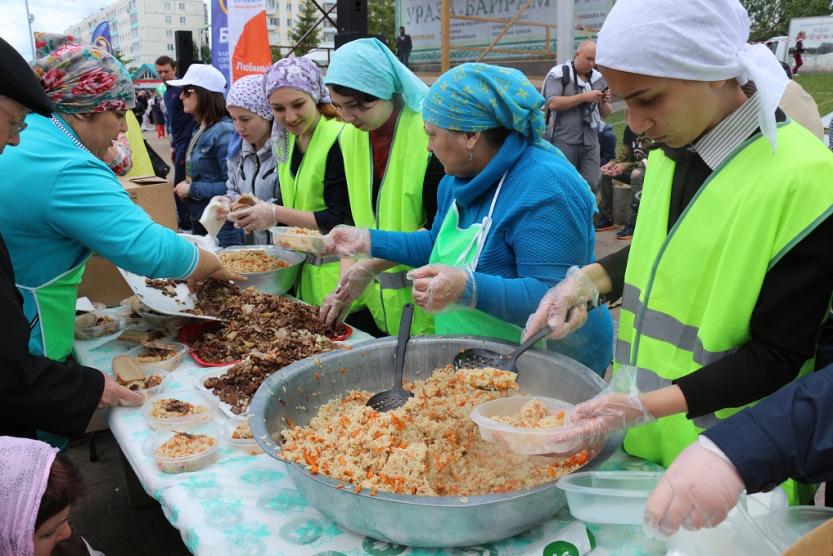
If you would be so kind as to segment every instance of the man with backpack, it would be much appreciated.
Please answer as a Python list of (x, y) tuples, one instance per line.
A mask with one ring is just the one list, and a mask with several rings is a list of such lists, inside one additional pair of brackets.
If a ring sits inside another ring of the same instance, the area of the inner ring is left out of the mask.
[(604, 78), (594, 67), (596, 47), (594, 41), (585, 41), (577, 49), (573, 61), (552, 68), (545, 79), (542, 94), (546, 100), (547, 137), (557, 147), (558, 147), (576, 168), (594, 192), (597, 191), (600, 175), (600, 148), (597, 126), (600, 119), (608, 116), (612, 111), (609, 94)]

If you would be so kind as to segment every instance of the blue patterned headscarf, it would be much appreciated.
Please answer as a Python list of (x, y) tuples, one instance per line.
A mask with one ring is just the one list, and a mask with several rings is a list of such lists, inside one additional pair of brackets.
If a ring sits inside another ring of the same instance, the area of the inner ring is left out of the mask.
[(338, 85), (357, 90), (384, 100), (390, 100), (396, 93), (401, 95), (406, 107), (415, 112), (419, 112), (428, 89), (427, 85), (397, 59), (391, 50), (377, 39), (369, 38), (352, 41), (338, 48), (333, 55), (324, 80), (325, 85)]
[(425, 122), (443, 129), (467, 132), (477, 132), (500, 127), (511, 129), (526, 137), (528, 142), (543, 149), (560, 154), (556, 148), (542, 138), (545, 128), (545, 124), (542, 110), (544, 99), (528, 80), (523, 73), (515, 69), (480, 63), (465, 63), (446, 72), (430, 87), (423, 106), (422, 116)]

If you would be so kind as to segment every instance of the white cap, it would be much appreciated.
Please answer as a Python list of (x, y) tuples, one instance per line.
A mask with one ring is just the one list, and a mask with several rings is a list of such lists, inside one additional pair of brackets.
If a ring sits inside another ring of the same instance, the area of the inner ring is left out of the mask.
[(181, 87), (191, 85), (201, 87), (209, 91), (220, 93), (225, 93), (226, 80), (222, 73), (213, 66), (205, 64), (191, 64), (182, 79), (168, 81), (167, 84), (177, 87)]

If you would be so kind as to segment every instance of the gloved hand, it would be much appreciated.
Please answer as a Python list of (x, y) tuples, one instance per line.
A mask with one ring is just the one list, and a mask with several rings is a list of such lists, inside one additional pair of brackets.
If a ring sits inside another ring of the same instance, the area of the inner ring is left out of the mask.
[(526, 339), (548, 323), (553, 331), (548, 338), (555, 339), (560, 339), (568, 335), (583, 325), (587, 318), (587, 304), (594, 306), (598, 304), (599, 292), (594, 282), (578, 267), (574, 266), (569, 269), (566, 277), (554, 287), (548, 291), (542, 299), (536, 311), (528, 321), (523, 333), (522, 340)]
[(656, 419), (645, 407), (636, 384), (636, 368), (627, 366), (619, 369), (606, 389), (593, 398), (576, 406), (570, 416), (571, 424), (554, 434), (552, 438), (553, 442), (569, 442), (577, 439), (582, 441), (574, 450), (578, 451), (603, 440), (611, 433), (617, 430), (647, 423)]
[(229, 214), (229, 218), (233, 221), (236, 228), (241, 228), (250, 233), (255, 230), (264, 230), (276, 225), (277, 221), (275, 211), (276, 205), (270, 202), (259, 200), (254, 206), (239, 209)]
[(229, 197), (225, 196), (215, 196), (210, 201), (219, 203), (219, 206), (216, 211), (217, 217), (221, 219), (225, 219), (231, 211), (232, 201)]
[(744, 484), (735, 467), (717, 446), (706, 437), (701, 437), (699, 442), (692, 444), (679, 455), (665, 473), (647, 501), (644, 517), (645, 530), (649, 536), (670, 537), (681, 527), (689, 530), (697, 530), (704, 527), (714, 527), (723, 521), (737, 502), (744, 489)]
[(413, 281), (413, 296), (415, 304), (429, 312), (436, 313), (444, 310), (452, 304), (459, 307), (472, 308), (476, 306), (476, 287), (473, 274), (470, 269), (437, 264), (428, 265), (409, 271), (407, 277)]
[(129, 389), (117, 383), (112, 376), (102, 373), (104, 376), (104, 387), (101, 398), (98, 405), (99, 408), (111, 407), (120, 405), (131, 406), (138, 406), (143, 404), (145, 400), (144, 395), (138, 392)]
[(367, 229), (344, 225), (338, 225), (331, 230), (327, 236), (327, 255), (337, 255), (341, 257), (353, 257), (357, 255), (369, 255), (371, 249), (369, 229)]
[(344, 320), (353, 302), (362, 295), (374, 278), (376, 274), (370, 270), (361, 262), (350, 267), (341, 278), (335, 290), (325, 297), (319, 311), (320, 321), (327, 327), (340, 323)]

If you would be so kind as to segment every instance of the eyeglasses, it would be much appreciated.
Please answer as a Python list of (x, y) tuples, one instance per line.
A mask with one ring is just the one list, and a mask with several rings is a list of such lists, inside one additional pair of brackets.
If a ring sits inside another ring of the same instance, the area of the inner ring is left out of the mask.
[(8, 119), (10, 124), (9, 135), (13, 136), (18, 134), (25, 130), (28, 126), (28, 124), (24, 122), (16, 120), (6, 109), (0, 106), (0, 110)]
[(196, 92), (196, 90), (192, 88), (184, 88), (181, 93), (182, 95), (183, 96), (187, 98), (188, 97), (192, 94)]

